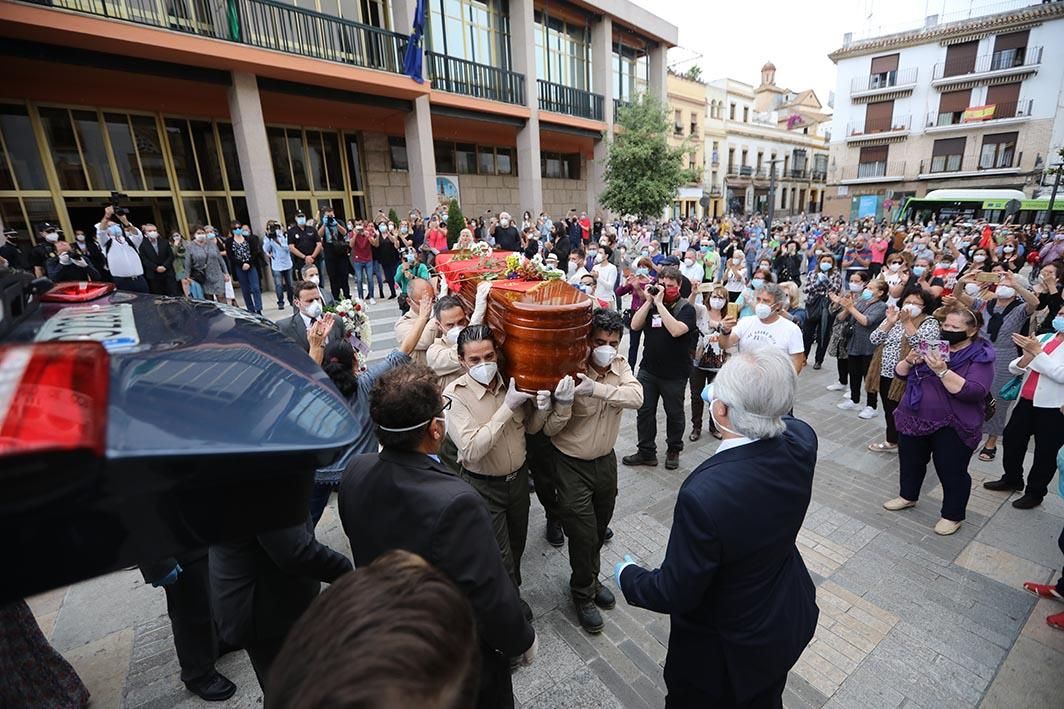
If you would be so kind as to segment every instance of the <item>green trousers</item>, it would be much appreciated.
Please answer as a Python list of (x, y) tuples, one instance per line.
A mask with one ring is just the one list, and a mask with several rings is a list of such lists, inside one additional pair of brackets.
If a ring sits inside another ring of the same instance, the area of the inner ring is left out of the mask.
[(555, 450), (548, 437), (541, 432), (534, 434), (526, 434), (526, 463), (535, 486), (535, 492), (544, 509), (548, 521), (560, 521), (561, 517), (558, 507), (558, 493), (556, 483), (556, 471)]
[(452, 471), (456, 474), (461, 470), (458, 461), (458, 450), (456, 445), (448, 434), (445, 434), (438, 454), (442, 462)]
[(593, 460), (578, 459), (556, 451), (556, 462), (558, 501), (562, 524), (568, 538), (571, 570), (570, 589), (576, 603), (593, 600), (601, 584), (598, 579), (600, 571), (600, 553), (607, 527), (612, 518), (617, 494), (617, 461), (614, 451)]
[(527, 538), (530, 499), (528, 488), (528, 470), (523, 466), (514, 476), (512, 480), (507, 481), (506, 476), (487, 479), (475, 477), (463, 469), (459, 475), (479, 493), (486, 503), (496, 539), (503, 558), (504, 565), (515, 585), (520, 588), (521, 582), (520, 564)]

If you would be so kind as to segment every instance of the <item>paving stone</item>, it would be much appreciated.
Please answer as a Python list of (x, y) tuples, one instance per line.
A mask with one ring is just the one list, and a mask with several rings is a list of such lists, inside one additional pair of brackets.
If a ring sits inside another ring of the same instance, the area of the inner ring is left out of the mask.
[(1039, 507), (1032, 510), (1018, 510), (1006, 504), (980, 531), (976, 537), (977, 541), (1010, 553), (1023, 559), (1044, 564), (1046, 559), (1054, 559), (1058, 565), (1060, 561), (1060, 553), (1057, 543), (1064, 521), (1059, 517)]
[(115, 632), (125, 630), (147, 618), (157, 618), (165, 613), (165, 595), (162, 590), (145, 585), (138, 571), (122, 571), (93, 579), (70, 587), (56, 621), (51, 641), (60, 651), (79, 646)]
[(1012, 709), (1016, 707), (1060, 707), (1064, 691), (1064, 652), (1053, 650), (1027, 637), (1020, 637), (1009, 654), (981, 704), (982, 709)]
[[(604, 658), (597, 658), (587, 665), (598, 678), (612, 693), (619, 704), (627, 709), (637, 709), (650, 706), (632, 687), (630, 683), (618, 674), (613, 663), (608, 663)], [(559, 706), (545, 704), (544, 707)]]
[(64, 651), (62, 654), (73, 667), (85, 685), (89, 689), (93, 705), (100, 707), (117, 707), (121, 705), (125, 680), (128, 671), (133, 642), (133, 632), (131, 628), (126, 628)]

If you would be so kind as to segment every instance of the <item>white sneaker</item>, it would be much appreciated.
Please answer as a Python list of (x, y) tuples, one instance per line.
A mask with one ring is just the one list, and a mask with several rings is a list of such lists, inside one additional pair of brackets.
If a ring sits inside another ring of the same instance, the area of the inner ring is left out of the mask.
[(837, 408), (843, 410), (852, 410), (856, 409), (860, 407), (860, 405), (847, 398), (841, 402), (837, 404)]
[(843, 391), (847, 390), (848, 386), (840, 383), (832, 383), (834, 384), (827, 385), (826, 388), (829, 391)]
[(865, 406), (862, 411), (858, 415), (858, 417), (865, 420), (874, 418), (877, 413), (876, 409), (869, 406)]
[(374, 305), (377, 303), (376, 299), (372, 298), (369, 299), (369, 303), (370, 305)]

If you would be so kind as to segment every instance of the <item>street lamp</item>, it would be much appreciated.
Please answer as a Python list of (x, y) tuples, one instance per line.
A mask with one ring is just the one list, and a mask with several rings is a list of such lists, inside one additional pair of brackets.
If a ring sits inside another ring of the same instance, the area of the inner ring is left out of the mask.
[(767, 231), (770, 236), (772, 232), (772, 225), (774, 217), (774, 208), (776, 184), (776, 172), (775, 167), (776, 163), (783, 162), (782, 158), (769, 159), (770, 180), (768, 200)]

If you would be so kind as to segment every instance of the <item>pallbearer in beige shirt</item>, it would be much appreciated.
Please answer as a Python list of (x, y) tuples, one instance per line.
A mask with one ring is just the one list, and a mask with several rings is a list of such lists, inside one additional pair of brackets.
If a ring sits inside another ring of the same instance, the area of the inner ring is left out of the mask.
[(437, 301), (434, 308), (436, 338), (426, 350), (426, 363), (439, 377), (442, 390), (464, 373), (457, 351), (457, 338), (462, 329), (470, 325), (480, 325), (485, 315), (490, 282), (483, 282), (478, 287), (473, 315), (467, 315), (461, 300), (456, 295), (443, 295)]
[(598, 309), (593, 314), (589, 340), (590, 352), (586, 375), (578, 373), (579, 385), (566, 376), (555, 389), (555, 404), (543, 428), (555, 448), (555, 472), (559, 511), (564, 531), (568, 537), (571, 571), (570, 588), (580, 624), (588, 633), (599, 633), (604, 623), (598, 608), (613, 609), (616, 598), (599, 580), (600, 552), (613, 513), (617, 489), (617, 461), (614, 450), (624, 409), (637, 409), (643, 404), (643, 391), (626, 360), (617, 350), (624, 327), (620, 314), (614, 310)]
[(550, 391), (540, 391), (536, 396), (517, 391), (513, 379), (507, 385), (498, 373), (497, 352), (491, 328), (483, 325), (471, 325), (462, 331), (457, 340), (457, 350), (464, 373), (446, 388), (443, 395), (451, 401), (446, 414), (448, 434), (457, 446), (460, 474), (484, 499), (491, 517), (505, 565), (517, 586), (521, 584), (520, 563), (526, 541), (529, 505), (528, 474), (525, 458), (525, 432), (535, 432), (541, 429), (550, 405)]
[[(435, 300), (435, 291), (430, 281), (416, 277), (409, 282), (407, 295), (410, 309), (397, 320), (394, 327), (397, 342), (403, 342), (407, 333), (414, 327), (418, 317), (419, 309), (419, 304), (423, 296), (427, 295), (431, 300)], [(413, 363), (423, 365), (427, 364), (427, 350), (437, 336), (436, 322), (434, 318), (423, 331), (414, 351), (410, 355)]]

